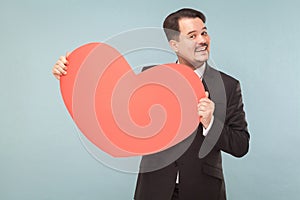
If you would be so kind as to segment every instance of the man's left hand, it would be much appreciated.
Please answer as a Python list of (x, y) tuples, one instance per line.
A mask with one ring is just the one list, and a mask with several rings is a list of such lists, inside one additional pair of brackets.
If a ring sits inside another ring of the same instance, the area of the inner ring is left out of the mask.
[(205, 129), (209, 126), (210, 123), (214, 112), (215, 106), (214, 102), (209, 99), (209, 93), (207, 92), (205, 92), (206, 97), (200, 99), (198, 105), (198, 115), (201, 116), (201, 121), (200, 121)]

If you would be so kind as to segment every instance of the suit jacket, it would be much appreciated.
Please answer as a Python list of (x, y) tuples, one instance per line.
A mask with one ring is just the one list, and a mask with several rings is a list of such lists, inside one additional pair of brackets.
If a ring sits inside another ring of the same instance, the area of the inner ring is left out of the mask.
[[(179, 172), (179, 199), (184, 200), (226, 200), (225, 184), (222, 167), (221, 151), (228, 153), (236, 157), (241, 157), (248, 153), (250, 136), (247, 129), (247, 124), (243, 107), (241, 90), (239, 82), (235, 79), (225, 74), (214, 69), (207, 64), (203, 78), (203, 83), (211, 98), (215, 104), (214, 121), (212, 127), (205, 138), (202, 133), (202, 125), (200, 124), (193, 134), (185, 140), (171, 148), (161, 152), (145, 156), (142, 159), (138, 176), (134, 199), (139, 200), (171, 200), (174, 189), (178, 170)], [(179, 148), (186, 143), (190, 144), (180, 157), (174, 158), (173, 151)], [(155, 165), (165, 167), (152, 171), (147, 170), (147, 167), (155, 168)], [(171, 159), (175, 160), (171, 164), (167, 161)]]

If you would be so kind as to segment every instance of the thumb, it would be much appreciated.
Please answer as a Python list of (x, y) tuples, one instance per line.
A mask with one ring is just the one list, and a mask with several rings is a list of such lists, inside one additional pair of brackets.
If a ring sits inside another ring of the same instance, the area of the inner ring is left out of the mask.
[(68, 57), (71, 53), (72, 52), (66, 52), (66, 57)]
[(207, 99), (209, 96), (209, 92), (205, 91), (205, 95)]

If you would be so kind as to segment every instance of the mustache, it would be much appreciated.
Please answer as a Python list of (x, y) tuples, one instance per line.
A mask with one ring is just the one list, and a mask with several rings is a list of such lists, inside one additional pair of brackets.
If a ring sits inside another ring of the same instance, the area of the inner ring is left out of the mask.
[(196, 47), (204, 47), (202, 46), (208, 47), (208, 44), (206, 43), (200, 43), (200, 45)]

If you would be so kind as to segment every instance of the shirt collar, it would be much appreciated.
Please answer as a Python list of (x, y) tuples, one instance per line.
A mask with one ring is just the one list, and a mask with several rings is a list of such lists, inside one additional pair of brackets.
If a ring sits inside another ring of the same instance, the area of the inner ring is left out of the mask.
[[(196, 73), (201, 80), (203, 77), (203, 75), (205, 71), (206, 66), (206, 62), (204, 62), (204, 64), (193, 71)], [(176, 63), (179, 64), (180, 64), (178, 60)]]

